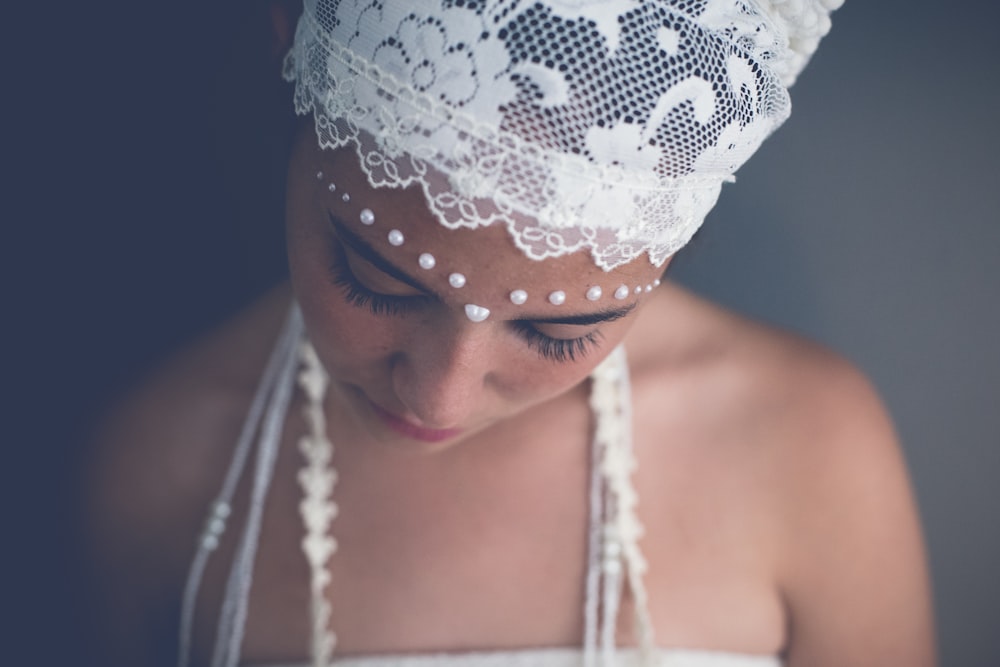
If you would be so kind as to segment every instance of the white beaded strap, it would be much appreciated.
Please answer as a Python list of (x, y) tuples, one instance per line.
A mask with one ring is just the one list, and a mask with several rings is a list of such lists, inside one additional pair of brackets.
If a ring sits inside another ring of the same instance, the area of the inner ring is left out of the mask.
[(259, 539), (264, 504), (273, 474), (283, 428), (294, 387), (294, 375), (297, 362), (296, 345), (302, 330), (301, 315), (296, 307), (292, 314), (294, 336), (284, 353), (273, 396), (262, 424), (246, 522), (227, 583), (221, 611), (212, 663), (212, 667), (235, 667), (239, 660), (244, 631), (253, 566)]
[[(601, 667), (612, 667), (617, 664), (616, 655), (616, 638), (617, 620), (623, 585), (621, 558), (621, 553), (618, 540), (614, 539), (613, 530), (609, 530), (610, 525), (604, 522), (602, 534), (601, 568), (603, 577), (603, 598), (602, 602), (603, 614), (601, 632)], [(607, 499), (606, 504), (611, 505), (609, 501), (613, 499)]]
[(190, 663), (195, 607), (205, 569), (212, 554), (217, 548), (222, 535), (226, 528), (226, 522), (231, 512), (232, 500), (246, 465), (261, 419), (266, 404), (273, 391), (278, 373), (290, 347), (299, 336), (292, 307), (288, 315), (263, 373), (235, 447), (233, 457), (216, 500), (212, 503), (202, 532), (199, 536), (197, 550), (191, 564), (182, 597), (179, 636), (178, 667), (187, 667)]
[[(632, 448), (631, 419), (631, 401), (627, 362), (624, 347), (620, 346), (594, 371), (591, 392), (591, 405), (596, 417), (595, 441), (602, 455), (600, 467), (608, 492), (608, 515), (605, 526), (603, 558), (604, 562), (606, 604), (617, 608), (617, 579), (623, 563), (628, 586), (633, 596), (635, 619), (641, 655), (644, 665), (653, 665), (655, 640), (643, 578), (647, 565), (638, 545), (643, 529), (635, 511), (638, 497), (630, 478), (636, 466)], [(604, 639), (613, 643), (614, 618), (611, 625)], [(613, 654), (613, 646), (604, 656), (608, 660)]]
[(589, 521), (587, 555), (588, 559), (585, 592), (584, 621), (584, 648), (583, 663), (584, 667), (597, 667), (598, 610), (600, 600), (602, 532), (604, 511), (604, 497), (600, 463), (600, 455), (596, 441), (592, 441), (590, 449), (591, 453), (589, 494)]
[(330, 580), (328, 561), (337, 548), (336, 540), (330, 533), (330, 525), (339, 510), (331, 497), (338, 476), (332, 465), (333, 447), (328, 437), (323, 406), (329, 378), (311, 344), (304, 340), (299, 347), (302, 367), (297, 380), (307, 399), (304, 411), (308, 432), (299, 440), (299, 448), (306, 462), (297, 476), (304, 494), (299, 506), (306, 532), (302, 542), (302, 548), (310, 567), (311, 654), (313, 667), (327, 667), (332, 657), (337, 638), (330, 627), (331, 608), (325, 592)]

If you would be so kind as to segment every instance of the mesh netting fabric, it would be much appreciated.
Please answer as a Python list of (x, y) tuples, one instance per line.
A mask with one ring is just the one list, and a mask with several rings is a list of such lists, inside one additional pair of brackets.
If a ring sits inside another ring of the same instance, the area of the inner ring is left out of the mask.
[(283, 74), (295, 83), (296, 112), (314, 115), (319, 144), (325, 148), (353, 147), (373, 187), (421, 187), (431, 212), (448, 228), (505, 224), (515, 244), (534, 260), (587, 249), (605, 271), (646, 253), (657, 267), (689, 240), (717, 200), (721, 187), (791, 111), (787, 89), (829, 26), (828, 14), (842, 0), (662, 0), (654, 3), (631, 0), (407, 0), (307, 0)]

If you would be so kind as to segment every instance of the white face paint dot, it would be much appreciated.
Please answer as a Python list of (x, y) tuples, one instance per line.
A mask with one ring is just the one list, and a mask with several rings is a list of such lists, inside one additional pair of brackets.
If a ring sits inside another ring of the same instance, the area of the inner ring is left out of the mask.
[(630, 292), (629, 288), (625, 285), (620, 285), (614, 293), (614, 298), (618, 300), (622, 300), (626, 298)]
[(472, 304), (465, 304), (465, 312), (468, 319), (473, 322), (481, 322), (488, 318), (491, 311), (487, 308)]
[(394, 246), (401, 246), (404, 242), (404, 236), (402, 232), (398, 230), (394, 229), (388, 233), (387, 238), (389, 243)]
[(586, 298), (590, 301), (596, 301), (601, 298), (602, 294), (602, 290), (600, 286), (593, 286), (587, 290), (586, 294)]
[(660, 286), (661, 282), (661, 280), (659, 279), (655, 279), (653, 282), (653, 286), (656, 287)]
[(343, 202), (349, 202), (350, 200), (350, 196), (348, 193), (344, 193), (341, 198)]
[(318, 180), (322, 180), (323, 176), (324, 175), (322, 171), (318, 171), (316, 174), (317, 181)]
[(652, 291), (653, 287), (651, 284), (649, 284), (645, 286), (645, 292), (647, 292), (648, 293)]
[(361, 223), (365, 225), (373, 225), (375, 221), (375, 215), (370, 209), (366, 208), (360, 212), (359, 218)]
[(436, 261), (433, 255), (429, 253), (422, 253), (418, 259), (419, 266), (423, 269), (427, 270), (432, 269), (436, 265)]
[(331, 192), (335, 192), (336, 190), (336, 186), (334, 183), (330, 183), (328, 186), (328, 190)]
[(640, 294), (642, 290), (642, 287), (640, 286), (636, 286), (634, 291), (635, 291), (636, 294)]
[(453, 273), (449, 275), (448, 280), (450, 285), (455, 288), (459, 288), (463, 287), (466, 283), (466, 279), (464, 275), (460, 273)]
[(509, 297), (511, 302), (516, 305), (521, 305), (525, 303), (528, 297), (527, 292), (523, 290), (518, 289), (511, 292)]
[(565, 292), (558, 290), (549, 294), (548, 299), (549, 302), (554, 305), (562, 305), (565, 301), (566, 297)]

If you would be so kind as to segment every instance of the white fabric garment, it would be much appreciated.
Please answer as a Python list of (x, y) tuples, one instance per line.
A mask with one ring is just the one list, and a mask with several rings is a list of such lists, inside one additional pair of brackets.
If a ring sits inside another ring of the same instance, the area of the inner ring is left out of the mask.
[[(584, 659), (580, 649), (535, 649), (531, 650), (419, 655), (381, 655), (335, 658), (332, 664), (338, 667), (579, 667)], [(762, 656), (710, 651), (657, 649), (655, 663), (656, 667), (780, 667), (780, 661), (772, 656)], [(639, 653), (634, 650), (619, 650), (616, 663), (620, 667), (637, 667), (641, 664)], [(310, 667), (305, 663), (259, 664), (251, 663), (245, 667)]]
[[(585, 604), (581, 614), (586, 638), (582, 648), (553, 648), (452, 653), (351, 656), (334, 656), (329, 664), (344, 667), (781, 667), (777, 657), (699, 650), (656, 648), (641, 575), (646, 566), (638, 547), (639, 526), (633, 510), (637, 499), (629, 477), (635, 464), (631, 454), (629, 382), (624, 348), (619, 347), (591, 373), (591, 403), (594, 412), (587, 575), (584, 580)], [(311, 661), (267, 665), (240, 661), (255, 553), (260, 540), (261, 518), (293, 389), (304, 332), (300, 311), (293, 305), (261, 380), (217, 500), (212, 503), (204, 531), (192, 563), (182, 603), (178, 666), (189, 666), (195, 604), (206, 564), (226, 527), (232, 496), (256, 445), (249, 508), (227, 580), (211, 662), (212, 667), (310, 667)], [(613, 641), (621, 592), (626, 584), (631, 589), (639, 648), (618, 649)]]

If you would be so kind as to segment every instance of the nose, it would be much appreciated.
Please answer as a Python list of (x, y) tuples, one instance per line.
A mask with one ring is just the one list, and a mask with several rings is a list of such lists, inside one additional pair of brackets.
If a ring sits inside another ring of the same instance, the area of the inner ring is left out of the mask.
[(492, 361), (490, 326), (478, 323), (449, 321), (448, 323), (430, 323), (413, 331), (407, 342), (392, 357), (392, 382), (397, 397), (410, 412), (428, 428), (443, 429), (464, 426), (482, 405), (492, 378), (491, 367)]

